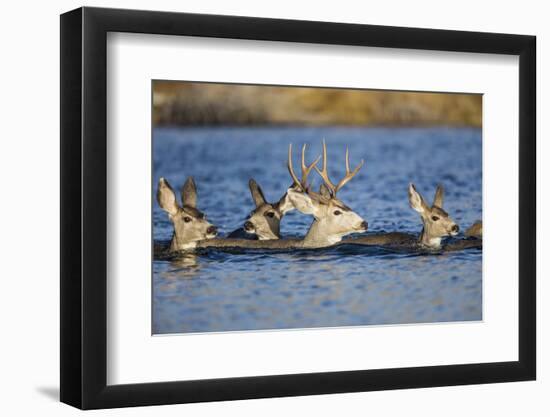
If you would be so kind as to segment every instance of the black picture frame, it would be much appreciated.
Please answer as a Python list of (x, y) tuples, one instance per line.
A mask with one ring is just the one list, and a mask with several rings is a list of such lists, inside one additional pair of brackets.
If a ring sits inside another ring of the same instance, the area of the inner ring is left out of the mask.
[[(61, 351), (61, 401), (79, 408), (89, 409), (322, 394), (532, 380), (536, 378), (536, 77), (536, 38), (532, 36), (273, 19), (96, 8), (84, 7), (61, 15)], [(519, 59), (519, 327), (519, 361), (505, 362), (265, 376), (107, 386), (106, 299), (107, 180), (106, 41), (108, 32), (120, 32), (345, 45), (517, 55)]]

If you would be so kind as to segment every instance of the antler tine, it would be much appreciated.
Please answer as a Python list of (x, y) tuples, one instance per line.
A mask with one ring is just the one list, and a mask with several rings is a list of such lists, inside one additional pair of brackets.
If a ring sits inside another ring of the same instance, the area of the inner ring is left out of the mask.
[(346, 174), (344, 178), (339, 182), (335, 189), (335, 193), (340, 189), (355, 176), (364, 164), (364, 160), (361, 160), (361, 161), (353, 171), (350, 171), (349, 154), (349, 149), (350, 148), (346, 147)]
[(327, 186), (331, 191), (334, 195), (336, 193), (336, 189), (335, 185), (331, 182), (328, 176), (327, 165), (327, 152), (326, 143), (324, 139), (323, 140), (323, 166), (322, 170), (319, 170), (315, 165), (315, 169), (319, 174), (320, 175)]
[(294, 172), (292, 164), (292, 144), (289, 144), (288, 159), (288, 161), (287, 166), (291, 177), (292, 177), (295, 186), (300, 186), (298, 187), (303, 188), (301, 183), (298, 179)]
[(304, 190), (306, 190), (308, 186), (307, 183), (307, 179), (309, 174), (319, 161), (320, 157), (320, 155), (316, 158), (314, 162), (308, 166), (306, 165), (305, 160), (305, 153), (307, 145), (305, 143), (302, 148), (301, 162), (302, 176), (301, 184)]

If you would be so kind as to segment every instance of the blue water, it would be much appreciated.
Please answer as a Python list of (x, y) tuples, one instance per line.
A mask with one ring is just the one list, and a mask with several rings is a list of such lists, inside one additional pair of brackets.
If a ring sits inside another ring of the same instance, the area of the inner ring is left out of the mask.
[[(257, 251), (228, 253), (213, 250), (175, 260), (155, 260), (153, 266), (153, 334), (394, 324), (482, 320), (482, 252), (476, 249), (440, 254), (397, 253), (377, 248), (345, 247), (344, 248), (278, 253)], [(320, 154), (322, 137), (327, 140), (331, 178), (339, 179), (343, 176), (345, 146), (349, 144), (352, 166), (362, 158), (367, 162), (360, 173), (339, 192), (339, 198), (369, 222), (369, 232), (396, 231), (419, 233), (421, 229), (420, 216), (407, 205), (407, 186), (412, 181), (430, 203), (437, 183), (445, 185), (445, 208), (463, 231), (482, 216), (482, 145), (480, 129), (460, 128), (227, 128), (218, 128), (158, 128), (153, 131), (154, 179), (155, 192), (159, 177), (165, 176), (176, 190), (180, 188), (187, 176), (194, 175), (198, 189), (198, 206), (220, 230), (222, 236), (241, 226), (253, 207), (247, 183), (252, 176), (261, 186), (268, 201), (277, 201), (291, 183), (286, 167), (287, 149), (291, 141), (298, 150), (303, 142), (309, 143), (308, 160)], [(303, 236), (311, 223), (311, 218), (294, 210), (283, 219), (281, 231), (284, 236)], [(154, 240), (170, 240), (172, 231), (171, 222), (154, 201)], [(317, 174), (312, 174), (316, 187), (321, 183)], [(296, 151), (295, 168), (300, 167)]]

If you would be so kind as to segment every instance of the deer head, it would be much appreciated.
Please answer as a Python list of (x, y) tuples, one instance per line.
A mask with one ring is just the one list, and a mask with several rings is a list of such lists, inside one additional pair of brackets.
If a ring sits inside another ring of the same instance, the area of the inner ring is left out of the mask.
[[(292, 187), (288, 189), (287, 194), (294, 207), (302, 213), (313, 215), (314, 220), (304, 240), (304, 246), (317, 247), (330, 245), (336, 243), (348, 234), (364, 232), (368, 229), (368, 223), (336, 197), (337, 192), (358, 173), (364, 162), (363, 161), (351, 172), (349, 164), (349, 151), (346, 149), (346, 175), (335, 186), (329, 178), (327, 170), (327, 151), (326, 144), (323, 140), (323, 169), (319, 170), (316, 165), (319, 159), (315, 160), (309, 167), (305, 165), (305, 144), (302, 149), (302, 179), (298, 180), (292, 166), (292, 145), (289, 146), (288, 167), (289, 172), (294, 182)], [(319, 193), (312, 192), (307, 183), (307, 176), (313, 167), (320, 174), (324, 182)]]
[(463, 233), (467, 237), (472, 237), (480, 239), (482, 239), (482, 221), (478, 220)]
[(168, 215), (173, 224), (174, 230), (171, 246), (171, 250), (175, 251), (188, 249), (194, 247), (197, 241), (209, 238), (214, 238), (217, 234), (217, 228), (207, 221), (205, 216), (201, 211), (196, 208), (197, 196), (196, 186), (192, 177), (189, 177), (182, 188), (182, 205), (178, 204), (175, 193), (166, 179), (160, 177), (157, 193), (157, 200), (161, 208), (168, 213)]
[(261, 189), (254, 179), (249, 179), (249, 185), (250, 191), (255, 205), (255, 209), (251, 213), (243, 225), (245, 232), (257, 235), (260, 240), (280, 239), (280, 223), (284, 215), (295, 208), (290, 201), (286, 192), (278, 202), (274, 203), (267, 202)]
[(416, 189), (414, 185), (410, 182), (408, 192), (410, 206), (420, 214), (423, 224), (423, 229), (419, 239), (420, 243), (425, 246), (432, 248), (439, 248), (443, 237), (450, 236), (458, 235), (459, 227), (443, 208), (443, 204), (444, 190), (442, 185), (438, 185), (434, 197), (433, 203), (430, 207), (421, 195)]

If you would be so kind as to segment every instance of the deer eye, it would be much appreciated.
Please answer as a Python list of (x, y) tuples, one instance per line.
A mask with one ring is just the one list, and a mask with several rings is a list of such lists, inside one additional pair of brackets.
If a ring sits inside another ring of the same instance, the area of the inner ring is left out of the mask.
[(437, 216), (433, 216), (430, 218), (434, 221), (438, 221), (439, 219), (439, 217)]
[(184, 222), (187, 223), (191, 222), (192, 219), (190, 217), (186, 216), (185, 218), (184, 216)]
[(274, 216), (274, 212), (267, 212), (266, 215), (267, 216), (271, 218), (275, 217)]
[(333, 214), (336, 215), (340, 215), (343, 213), (339, 210), (335, 210)]

